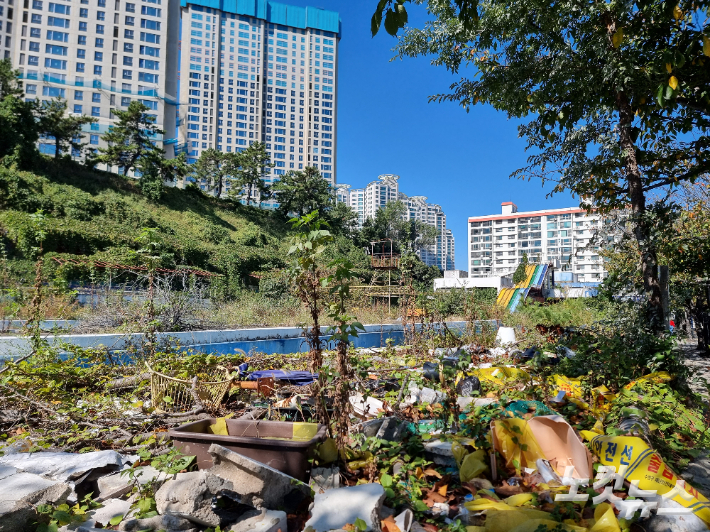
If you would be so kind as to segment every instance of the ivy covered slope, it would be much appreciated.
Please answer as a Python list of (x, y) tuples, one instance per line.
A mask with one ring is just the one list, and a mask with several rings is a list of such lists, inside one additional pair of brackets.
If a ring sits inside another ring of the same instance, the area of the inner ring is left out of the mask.
[(137, 238), (144, 228), (154, 228), (161, 245), (161, 267), (170, 268), (186, 266), (223, 274), (217, 283), (227, 295), (249, 281), (250, 273), (283, 268), (286, 254), (286, 225), (280, 215), (205, 195), (195, 187), (185, 190), (173, 188), (167, 189), (161, 200), (153, 203), (140, 193), (137, 182), (114, 174), (89, 170), (82, 166), (68, 162), (60, 166), (47, 167), (46, 173), (33, 173), (0, 167), (0, 238), (8, 259), (9, 270), (16, 279), (32, 280), (36, 229), (32, 225), (30, 215), (40, 210), (44, 212), (47, 236), (43, 243), (47, 276), (59, 282), (88, 280), (89, 268), (61, 266), (52, 257), (93, 259), (133, 265), (141, 263)]

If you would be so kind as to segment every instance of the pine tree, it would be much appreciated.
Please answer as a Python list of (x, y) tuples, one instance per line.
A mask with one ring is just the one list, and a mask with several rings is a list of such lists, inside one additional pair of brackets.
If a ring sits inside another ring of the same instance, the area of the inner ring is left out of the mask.
[(159, 134), (165, 134), (154, 124), (155, 118), (147, 113), (149, 108), (137, 100), (133, 100), (125, 111), (115, 109), (111, 111), (118, 119), (117, 123), (106, 133), (101, 137), (109, 145), (104, 148), (99, 148), (100, 155), (96, 158), (96, 162), (118, 167), (123, 169), (123, 174), (127, 175), (130, 170), (135, 169), (141, 157), (150, 155), (162, 154), (162, 149), (156, 146), (151, 139)]
[(55, 159), (58, 159), (62, 152), (72, 152), (69, 150), (81, 150), (86, 143), (81, 142), (83, 125), (97, 121), (97, 119), (86, 115), (76, 116), (66, 116), (67, 104), (66, 100), (60, 98), (56, 98), (50, 101), (45, 101), (40, 109), (39, 130), (41, 134), (44, 138), (53, 138), (55, 142)]
[(527, 278), (527, 274), (526, 270), (528, 265), (528, 258), (526, 253), (524, 253), (522, 259), (513, 275), (513, 283), (516, 285), (524, 282)]

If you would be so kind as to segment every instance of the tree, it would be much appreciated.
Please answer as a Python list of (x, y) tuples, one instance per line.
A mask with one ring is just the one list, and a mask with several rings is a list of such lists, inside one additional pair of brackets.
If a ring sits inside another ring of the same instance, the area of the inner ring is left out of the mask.
[[(529, 158), (529, 166), (513, 174), (519, 177), (535, 176), (557, 182), (553, 192), (569, 190), (583, 198), (584, 206), (606, 212), (625, 205), (630, 205), (635, 234), (641, 252), (640, 267), (646, 296), (655, 317), (660, 313), (660, 290), (657, 277), (657, 251), (644, 218), (647, 191), (694, 179), (710, 168), (708, 126), (710, 70), (706, 64), (710, 49), (708, 37), (703, 34), (708, 1), (671, 3), (650, 2), (581, 4), (568, 0), (553, 4), (537, 0), (489, 1), (476, 3), (469, 0), (428, 1), (428, 9), (435, 19), (423, 29), (407, 29), (397, 48), (400, 56), (436, 55), (433, 62), (455, 72), (470, 65), (476, 70), (476, 79), (462, 79), (452, 86), (452, 92), (431, 98), (437, 101), (456, 101), (466, 109), (477, 103), (487, 103), (515, 118), (531, 118), (519, 130), (536, 154)], [(389, 28), (402, 27), (399, 14)], [(378, 8), (380, 15), (389, 2), (381, 2)]]
[(317, 212), (319, 218), (324, 218), (326, 212), (335, 206), (335, 197), (334, 192), (329, 182), (323, 178), (316, 167), (306, 167), (304, 171), (291, 171), (287, 173), (272, 187), (279, 205), (278, 209), (283, 215), (294, 214), (302, 218), (306, 213)]
[(40, 109), (39, 130), (42, 136), (46, 139), (54, 139), (55, 143), (55, 159), (59, 158), (61, 152), (70, 152), (76, 150), (81, 150), (85, 144), (81, 142), (83, 125), (96, 122), (96, 118), (83, 115), (79, 116), (66, 116), (67, 104), (66, 100), (60, 98), (56, 98), (50, 101), (44, 101)]
[(21, 85), (18, 80), (19, 78), (19, 71), (12, 68), (12, 64), (11, 59), (8, 58), (0, 60), (0, 100), (3, 100), (8, 97), (13, 96), (19, 98), (23, 96), (24, 92)]
[(198, 183), (205, 182), (218, 198), (220, 197), (226, 184), (229, 168), (233, 165), (227, 164), (227, 157), (237, 155), (222, 152), (213, 148), (209, 148), (202, 152), (199, 158), (193, 167), (193, 176)]
[(96, 158), (96, 162), (123, 168), (123, 174), (127, 175), (129, 171), (136, 168), (141, 157), (158, 156), (162, 153), (162, 149), (156, 146), (151, 139), (159, 134), (165, 134), (154, 124), (155, 119), (152, 115), (148, 114), (149, 108), (137, 100), (133, 100), (125, 111), (113, 109), (112, 113), (118, 118), (117, 123), (106, 133), (102, 137), (108, 146), (104, 148), (99, 148), (100, 155)]
[(0, 158), (10, 157), (21, 166), (26, 167), (32, 164), (37, 153), (36, 144), (39, 137), (37, 115), (38, 107), (34, 101), (25, 102), (23, 98), (23, 91), (19, 82), (19, 71), (13, 70), (9, 59), (5, 59), (0, 62)]
[(406, 205), (400, 201), (388, 203), (376, 212), (375, 217), (365, 220), (361, 233), (362, 239), (366, 242), (370, 242), (389, 238), (393, 241), (398, 252), (416, 252), (435, 243), (438, 233), (436, 227), (424, 223), (419, 220), (410, 220)]
[(182, 153), (172, 159), (166, 159), (161, 152), (156, 150), (149, 153), (139, 160), (141, 175), (139, 179), (139, 187), (144, 195), (153, 201), (160, 201), (164, 192), (164, 184), (167, 182), (173, 182), (183, 178), (189, 173), (190, 168), (186, 161), (186, 154)]
[(513, 277), (513, 283), (517, 285), (517, 284), (522, 283), (527, 279), (527, 274), (526, 269), (528, 265), (528, 258), (526, 253), (524, 253), (521, 261), (515, 271)]
[(335, 205), (329, 210), (325, 214), (331, 231), (334, 235), (350, 237), (354, 237), (357, 233), (358, 215), (351, 207), (342, 202), (335, 202)]
[(265, 180), (267, 168), (271, 168), (275, 165), (270, 163), (270, 158), (263, 143), (255, 142), (241, 152), (228, 159), (228, 172), (235, 185), (230, 192), (231, 195), (243, 195), (246, 199), (246, 204), (249, 205), (257, 196), (262, 200), (268, 199), (270, 195), (270, 189)]

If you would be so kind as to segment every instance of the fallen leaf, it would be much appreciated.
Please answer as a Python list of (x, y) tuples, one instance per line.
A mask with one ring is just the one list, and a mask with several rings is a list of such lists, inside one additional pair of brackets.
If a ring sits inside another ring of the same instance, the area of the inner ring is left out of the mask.
[(445, 484), (438, 489), (438, 494), (442, 496), (446, 497), (448, 489), (448, 485), (446, 484)]
[(438, 532), (438, 528), (432, 524), (430, 523), (423, 523), (421, 526), (428, 532)]
[(429, 490), (425, 498), (421, 499), (430, 509), (437, 503), (442, 503), (447, 502), (447, 498), (441, 495), (433, 490)]
[(381, 521), (381, 525), (383, 532), (401, 532), (400, 528), (397, 525), (395, 521), (393, 516), (390, 515), (385, 519)]
[[(439, 479), (443, 478), (442, 477), (442, 476), (439, 472), (432, 468), (428, 468), (425, 470), (423, 470), (423, 474), (427, 476), (433, 476)], [(419, 468), (417, 468), (417, 470), (422, 470)]]
[(341, 528), (347, 532), (354, 532), (357, 530), (355, 526), (352, 524), (349, 523), (345, 525)]

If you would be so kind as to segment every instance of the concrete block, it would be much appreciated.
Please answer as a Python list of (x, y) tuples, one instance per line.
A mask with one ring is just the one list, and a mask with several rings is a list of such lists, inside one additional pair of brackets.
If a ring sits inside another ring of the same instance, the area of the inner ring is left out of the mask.
[(430, 455), (435, 464), (445, 466), (451, 466), (455, 467), (457, 465), (453, 456), (452, 443), (439, 440), (433, 440), (424, 444), (425, 452)]
[(214, 465), (209, 472), (231, 482), (233, 486), (233, 490), (240, 495), (242, 502), (260, 508), (264, 507), (270, 509), (292, 512), (305, 500), (311, 498), (311, 490), (306, 484), (275, 469), (216, 444), (212, 444), (209, 450), (213, 460)]
[(74, 480), (91, 470), (99, 468), (112, 468), (117, 471), (121, 469), (124, 463), (124, 457), (115, 451), (107, 450), (80, 454), (75, 453), (53, 452), (21, 453), (0, 457), (0, 465), (12, 466), (21, 471), (43, 476), (51, 479), (63, 481), (68, 480)]
[(337, 529), (341, 529), (348, 524), (354, 524), (358, 518), (365, 522), (369, 531), (381, 532), (380, 517), (380, 512), (385, 496), (384, 488), (379, 484), (362, 484), (360, 485), (332, 490), (316, 495), (310, 518), (306, 523), (305, 532), (326, 532)]
[(321, 493), (331, 489), (336, 489), (340, 487), (340, 475), (338, 467), (326, 467), (322, 468), (313, 468), (311, 471), (311, 480), (309, 485), (315, 493)]
[(81, 523), (73, 523), (60, 528), (58, 532), (77, 532), (81, 528), (91, 528), (95, 527), (99, 524), (104, 527), (108, 525), (111, 519), (118, 516), (122, 516), (128, 519), (132, 502), (127, 500), (111, 499), (103, 502), (101, 507), (87, 513), (87, 519)]
[(390, 418), (385, 418), (377, 433), (377, 438), (393, 442), (401, 441), (405, 436), (407, 424), (394, 417), (388, 417)]
[(42, 478), (37, 475), (19, 472), (5, 477), (0, 484), (0, 532), (17, 532), (29, 530), (30, 521), (35, 517), (34, 505), (53, 503), (64, 503), (73, 490), (67, 484)]
[[(104, 476), (98, 479), (99, 499), (104, 500), (120, 497), (130, 492), (134, 484), (128, 474), (119, 472), (114, 474)], [(157, 487), (173, 476), (159, 471), (151, 466), (145, 466), (136, 469), (136, 474), (134, 479), (139, 485), (144, 486), (152, 482), (156, 483)]]
[(204, 526), (217, 526), (221, 525), (221, 519), (212, 507), (212, 499), (223, 491), (232, 489), (232, 482), (205, 471), (197, 471), (177, 474), (175, 478), (164, 483), (155, 495), (156, 506), (159, 513), (185, 518)]
[(262, 511), (255, 511), (245, 514), (235, 523), (228, 529), (228, 532), (288, 532), (287, 521), (287, 514), (282, 511), (278, 511), (262, 509)]
[[(653, 511), (651, 517), (645, 520), (639, 522), (646, 532), (706, 532), (708, 529), (707, 525), (698, 517), (694, 514), (682, 515), (657, 515)], [(681, 510), (682, 506), (676, 502), (659, 496), (653, 497), (643, 497), (647, 502), (658, 502), (658, 508), (671, 508)]]

